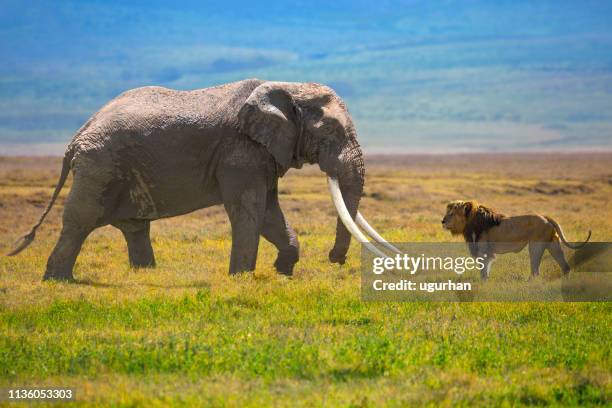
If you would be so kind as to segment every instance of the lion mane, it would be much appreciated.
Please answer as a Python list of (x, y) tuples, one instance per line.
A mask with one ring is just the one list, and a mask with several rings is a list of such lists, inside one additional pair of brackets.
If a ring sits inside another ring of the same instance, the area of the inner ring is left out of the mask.
[(499, 225), (501, 221), (506, 216), (490, 208), (479, 204), (475, 201), (464, 202), (466, 218), (466, 225), (463, 234), (464, 240), (468, 243), (472, 256), (476, 256), (477, 250), (477, 246), (476, 244), (479, 240), (481, 235), (493, 227)]

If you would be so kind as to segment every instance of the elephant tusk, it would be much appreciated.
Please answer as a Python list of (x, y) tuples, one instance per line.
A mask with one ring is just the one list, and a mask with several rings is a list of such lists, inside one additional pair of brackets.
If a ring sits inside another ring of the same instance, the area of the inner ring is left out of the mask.
[(359, 226), (373, 239), (391, 251), (392, 251), (401, 255), (403, 253), (397, 248), (391, 244), (387, 241), (379, 234), (377, 232), (365, 219), (360, 212), (358, 212), (355, 220), (358, 226)]
[(357, 226), (353, 220), (344, 202), (339, 185), (338, 180), (328, 176), (328, 184), (334, 205), (342, 222), (354, 238), (364, 245), (367, 250), (380, 257), (386, 258), (387, 256), (370, 242)]

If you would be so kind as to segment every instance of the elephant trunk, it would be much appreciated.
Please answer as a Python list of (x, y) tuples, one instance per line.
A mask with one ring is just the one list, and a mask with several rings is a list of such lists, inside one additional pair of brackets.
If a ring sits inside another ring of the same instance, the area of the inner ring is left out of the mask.
[[(339, 196), (338, 201), (343, 201), (344, 205), (350, 216), (350, 220), (343, 220), (341, 216), (337, 218), (336, 236), (335, 243), (329, 254), (330, 261), (342, 264), (345, 262), (347, 252), (349, 248), (351, 235), (356, 233), (353, 230), (354, 223), (348, 226), (351, 227), (351, 231), (347, 230), (347, 221), (355, 220), (358, 213), (358, 208), (364, 186), (365, 170), (362, 151), (355, 138), (351, 138), (351, 142), (342, 150), (339, 156), (339, 165), (337, 169), (337, 182), (339, 186)], [(336, 208), (343, 204), (337, 202), (335, 197)], [(339, 207), (339, 214), (342, 215)]]

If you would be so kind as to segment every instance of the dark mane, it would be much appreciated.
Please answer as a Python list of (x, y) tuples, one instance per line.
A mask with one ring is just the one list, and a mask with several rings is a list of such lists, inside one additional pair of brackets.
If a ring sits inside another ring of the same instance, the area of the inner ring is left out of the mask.
[(474, 203), (471, 207), (471, 210), (467, 216), (466, 226), (463, 233), (464, 239), (469, 245), (472, 256), (476, 256), (477, 248), (476, 244), (483, 232), (487, 231), (491, 228), (500, 224), (501, 221), (505, 216), (488, 207)]

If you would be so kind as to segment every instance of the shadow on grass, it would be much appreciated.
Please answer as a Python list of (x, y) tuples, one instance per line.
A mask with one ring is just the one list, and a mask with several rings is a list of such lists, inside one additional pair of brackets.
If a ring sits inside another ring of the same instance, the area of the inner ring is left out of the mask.
[[(178, 284), (169, 284), (143, 283), (138, 283), (138, 285), (154, 288), (167, 289), (181, 289), (200, 288), (210, 289), (210, 284), (205, 281), (195, 281), (190, 283)], [(83, 279), (77, 279), (70, 282), (74, 284), (81, 285), (90, 286), (98, 288), (122, 288), (128, 286), (125, 284), (117, 284), (113, 283), (97, 282), (87, 278)]]
[(190, 283), (180, 284), (164, 284), (146, 283), (142, 283), (143, 286), (165, 289), (180, 289), (199, 288), (203, 288), (210, 289), (210, 284), (205, 281), (195, 281)]
[(83, 279), (76, 279), (70, 282), (71, 283), (78, 285), (90, 286), (100, 288), (121, 288), (125, 286), (126, 285), (121, 284), (117, 284), (91, 281), (93, 280), (87, 278)]

